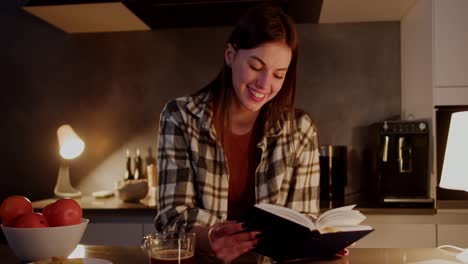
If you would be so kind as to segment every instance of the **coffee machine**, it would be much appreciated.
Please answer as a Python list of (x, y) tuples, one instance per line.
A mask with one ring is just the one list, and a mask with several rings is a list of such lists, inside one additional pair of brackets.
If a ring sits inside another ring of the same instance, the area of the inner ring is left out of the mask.
[(429, 149), (429, 124), (425, 121), (408, 121), (397, 120), (393, 121), (386, 121), (375, 123), (370, 126), (370, 146), (369, 151), (370, 157), (370, 173), (367, 184), (367, 190), (372, 200), (380, 206), (387, 207), (433, 207), (434, 201), (430, 197)]
[(329, 208), (329, 209), (342, 206), (345, 204), (344, 197), (345, 199), (345, 186), (347, 182), (347, 146), (331, 145), (325, 145), (319, 147), (320, 153), (319, 159), (320, 167), (320, 208)]

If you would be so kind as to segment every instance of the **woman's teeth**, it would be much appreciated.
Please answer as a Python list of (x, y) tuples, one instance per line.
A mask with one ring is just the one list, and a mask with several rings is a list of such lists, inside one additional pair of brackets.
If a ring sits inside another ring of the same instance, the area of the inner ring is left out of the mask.
[(265, 94), (260, 93), (256, 92), (251, 89), (250, 88), (250, 92), (256, 97), (260, 99), (265, 97)]

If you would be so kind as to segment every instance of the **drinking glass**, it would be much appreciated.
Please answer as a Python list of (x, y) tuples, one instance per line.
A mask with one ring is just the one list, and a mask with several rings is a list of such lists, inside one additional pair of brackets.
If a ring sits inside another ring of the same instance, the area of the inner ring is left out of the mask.
[(151, 264), (195, 264), (195, 259), (194, 255), (195, 247), (195, 234), (186, 232), (169, 232), (167, 233), (155, 233), (145, 236), (142, 241), (142, 248), (147, 252)]

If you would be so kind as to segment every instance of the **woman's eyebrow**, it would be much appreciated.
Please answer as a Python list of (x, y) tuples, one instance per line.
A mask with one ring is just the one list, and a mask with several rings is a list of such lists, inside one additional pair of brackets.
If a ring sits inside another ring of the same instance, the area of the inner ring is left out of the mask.
[[(249, 57), (258, 61), (263, 65), (267, 65), (266, 64), (263, 60), (258, 57), (254, 55), (252, 55)], [(286, 68), (279, 68), (275, 70), (285, 71), (288, 70), (287, 66)]]

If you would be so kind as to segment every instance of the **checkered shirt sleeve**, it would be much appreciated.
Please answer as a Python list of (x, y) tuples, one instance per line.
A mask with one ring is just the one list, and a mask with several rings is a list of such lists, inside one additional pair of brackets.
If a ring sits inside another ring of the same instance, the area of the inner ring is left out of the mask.
[[(179, 216), (182, 216), (182, 221), (191, 226), (196, 223), (207, 226), (213, 225), (219, 220), (219, 216), (210, 210), (202, 209), (201, 204), (197, 203), (199, 196), (204, 193), (197, 193), (195, 183), (195, 174), (200, 168), (193, 168), (194, 156), (198, 153), (194, 153), (191, 141), (199, 139), (189, 132), (196, 128), (190, 127), (191, 122), (187, 122), (188, 116), (184, 115), (180, 110), (177, 102), (173, 101), (167, 105), (161, 114), (160, 119), (158, 149), (158, 183), (159, 191), (158, 214), (155, 221), (156, 230), (163, 230), (176, 221), (180, 221)], [(204, 201), (211, 198), (204, 195)]]
[[(160, 117), (158, 148), (158, 179), (159, 189), (158, 214), (155, 219), (156, 230), (162, 230), (181, 220), (190, 226), (194, 224), (208, 226), (227, 218), (227, 205), (229, 177), (224, 152), (215, 139), (215, 134), (210, 123), (212, 115), (209, 98), (205, 93), (173, 100), (166, 105)], [(319, 209), (318, 192), (320, 173), (317, 129), (308, 114), (298, 110), (293, 120), (284, 119), (271, 131), (267, 131), (257, 145), (261, 150), (261, 157), (255, 173), (255, 202), (276, 204), (294, 209), (308, 215), (318, 215)], [(295, 122), (294, 133), (290, 129), (289, 122)]]

